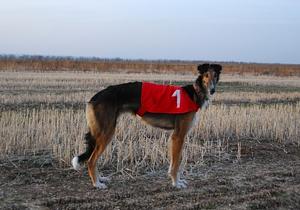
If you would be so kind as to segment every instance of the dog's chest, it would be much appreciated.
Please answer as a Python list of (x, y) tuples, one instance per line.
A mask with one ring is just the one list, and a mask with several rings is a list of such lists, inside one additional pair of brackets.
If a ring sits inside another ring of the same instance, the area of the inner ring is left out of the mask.
[(200, 115), (199, 112), (201, 111), (197, 111), (194, 116), (193, 119), (192, 124), (191, 122), (191, 127), (196, 127), (198, 124), (200, 119)]
[(210, 104), (210, 100), (205, 100), (202, 106), (201, 105), (201, 110), (204, 110), (208, 108)]

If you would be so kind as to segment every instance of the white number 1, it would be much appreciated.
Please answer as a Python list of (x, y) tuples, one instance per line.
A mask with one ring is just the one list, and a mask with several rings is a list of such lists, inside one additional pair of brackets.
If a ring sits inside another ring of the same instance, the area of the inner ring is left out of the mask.
[(176, 108), (180, 108), (180, 101), (181, 103), (180, 99), (181, 101), (180, 96), (180, 90), (178, 89), (177, 91), (176, 89), (172, 95), (172, 97), (176, 97), (177, 98), (176, 102), (177, 106)]

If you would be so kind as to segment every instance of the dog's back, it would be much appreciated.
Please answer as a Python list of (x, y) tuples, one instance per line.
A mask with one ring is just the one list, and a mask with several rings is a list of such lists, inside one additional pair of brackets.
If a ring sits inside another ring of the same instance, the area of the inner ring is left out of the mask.
[(96, 106), (100, 104), (105, 105), (112, 106), (118, 109), (117, 111), (123, 112), (124, 111), (131, 111), (135, 112), (139, 107), (140, 106), (140, 102), (142, 83), (140, 82), (129, 82), (131, 83), (127, 83), (116, 85), (110, 86), (97, 93), (97, 94), (93, 96), (89, 102)]

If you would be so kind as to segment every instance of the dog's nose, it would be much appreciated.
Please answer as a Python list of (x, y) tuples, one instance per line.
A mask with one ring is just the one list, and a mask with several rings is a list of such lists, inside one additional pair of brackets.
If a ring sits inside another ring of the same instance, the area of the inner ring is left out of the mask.
[(211, 96), (212, 95), (215, 93), (215, 89), (211, 89), (210, 92)]

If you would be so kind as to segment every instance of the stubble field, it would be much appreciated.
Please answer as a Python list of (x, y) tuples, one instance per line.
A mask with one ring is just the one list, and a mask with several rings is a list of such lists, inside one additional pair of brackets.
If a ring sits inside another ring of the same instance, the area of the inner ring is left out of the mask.
[(81, 174), (70, 169), (70, 159), (85, 148), (83, 137), (86, 131), (85, 114), (85, 104), (93, 95), (106, 86), (131, 81), (144, 80), (167, 84), (184, 85), (192, 82), (197, 76), (192, 74), (120, 74), (81, 72), (0, 72), (0, 107), (1, 111), (0, 122), (1, 129), (0, 134), (0, 208), (7, 209), (136, 209), (197, 209), (201, 208), (234, 209), (300, 209), (300, 77), (287, 77), (236, 75), (222, 75), (217, 91), (210, 107), (199, 112), (199, 121), (194, 126), (187, 137), (183, 154), (182, 171), (189, 184), (187, 189), (179, 190), (172, 188), (166, 173), (169, 161), (167, 151), (169, 132), (147, 126), (131, 115), (124, 115), (119, 119), (114, 139), (99, 162), (99, 171), (112, 179), (106, 190), (93, 189), (85, 168)]

